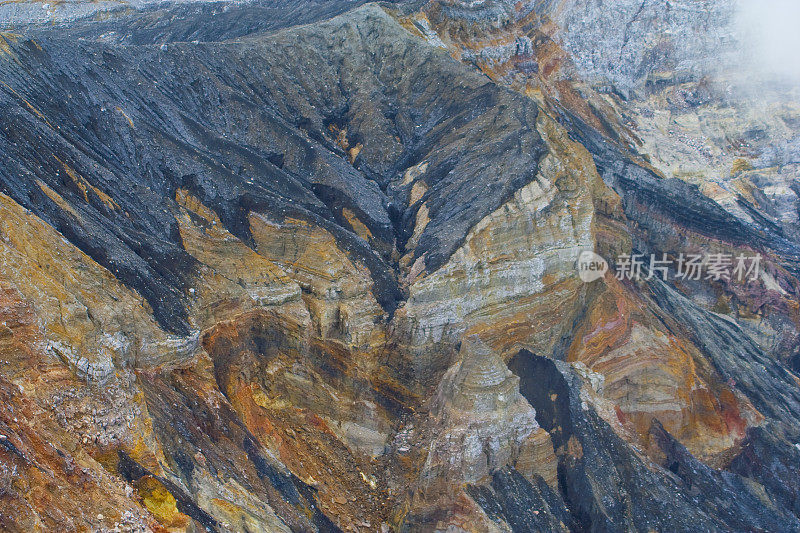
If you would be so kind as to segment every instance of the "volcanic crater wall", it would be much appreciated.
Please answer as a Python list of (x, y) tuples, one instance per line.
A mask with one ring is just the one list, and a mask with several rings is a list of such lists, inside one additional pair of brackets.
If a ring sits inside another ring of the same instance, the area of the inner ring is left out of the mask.
[[(623, 10), (628, 24), (600, 42), (588, 42), (584, 21), (607, 20), (607, 4), (490, 1), (369, 4), (313, 1), (147, 5), (82, 18), (79, 5), (53, 27), (32, 22), (0, 34), (0, 514), (3, 530), (248, 531), (800, 531), (797, 476), (800, 385), (796, 372), (798, 242), (790, 221), (772, 221), (791, 201), (757, 194), (757, 184), (785, 179), (786, 167), (737, 166), (736, 176), (717, 179), (714, 165), (695, 175), (669, 175), (673, 160), (651, 148), (660, 135), (646, 116), (710, 116), (705, 104), (738, 108), (709, 88), (707, 102), (675, 106), (675, 93), (705, 86), (691, 72), (665, 76), (687, 51), (655, 44), (642, 28), (651, 23), (693, 35), (713, 22), (648, 4)], [(633, 253), (678, 255), (698, 251), (763, 254), (765, 273), (752, 284), (617, 279), (612, 268), (618, 256)], [(581, 281), (574, 263), (585, 249), (609, 258), (612, 269), (592, 284)], [(596, 54), (621, 58), (617, 68), (581, 53), (594, 45)]]

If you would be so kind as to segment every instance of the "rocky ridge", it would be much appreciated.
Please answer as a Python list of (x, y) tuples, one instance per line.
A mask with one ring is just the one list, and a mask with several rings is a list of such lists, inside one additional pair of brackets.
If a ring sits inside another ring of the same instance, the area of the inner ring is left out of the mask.
[[(105, 21), (79, 18), (55, 27), (26, 23), (0, 40), (0, 237), (0, 363), (0, 445), (0, 523), (5, 530), (301, 531), (800, 530), (793, 473), (798, 455), (797, 242), (792, 213), (793, 107), (773, 107), (760, 134), (751, 128), (758, 108), (746, 99), (723, 98), (718, 72), (691, 57), (719, 58), (730, 50), (727, 2), (711, 2), (709, 16), (698, 18), (689, 3), (624, 5), (614, 17), (604, 3), (485, 1), (365, 5), (335, 2), (164, 5), (111, 12)], [(765, 269), (757, 282), (617, 280), (611, 271), (594, 283), (582, 283), (574, 264), (582, 250), (595, 250), (613, 263), (619, 254), (761, 253)], [(608, 27), (602, 40), (590, 31), (600, 19)]]

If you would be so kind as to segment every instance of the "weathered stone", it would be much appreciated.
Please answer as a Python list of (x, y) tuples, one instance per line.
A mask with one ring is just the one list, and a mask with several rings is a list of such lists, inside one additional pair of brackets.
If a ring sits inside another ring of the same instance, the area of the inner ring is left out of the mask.
[[(776, 85), (754, 95), (741, 87), (731, 2), (439, 1), (361, 5), (360, 0), (157, 4), (136, 1), (123, 8), (79, 1), (47, 4), (27, 0), (0, 5), (0, 24), (15, 24), (0, 40), (0, 530), (307, 531), (800, 531), (797, 471), (800, 416), (799, 191), (794, 182), (800, 123), (793, 91)], [(762, 254), (764, 270), (746, 285), (733, 280), (615, 279), (618, 256), (631, 253), (673, 258), (690, 253)], [(607, 260), (611, 269), (591, 282), (582, 281), (575, 261), (590, 250)]]

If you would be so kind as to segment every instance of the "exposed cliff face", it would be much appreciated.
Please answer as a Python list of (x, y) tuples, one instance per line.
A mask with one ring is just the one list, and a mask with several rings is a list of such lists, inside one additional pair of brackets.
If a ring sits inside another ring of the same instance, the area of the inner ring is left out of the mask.
[[(3, 530), (304, 531), (552, 531), (617, 530), (800, 531), (796, 476), (800, 420), (797, 205), (794, 186), (796, 107), (784, 91), (759, 106), (743, 94), (725, 95), (721, 65), (736, 51), (731, 2), (711, 2), (699, 17), (695, 3), (441, 1), (358, 6), (358, 2), (149, 5), (80, 18), (98, 5), (55, 6), (56, 28), (32, 23), (0, 35), (0, 396), (0, 523)], [(589, 284), (581, 279), (575, 261), (589, 249), (614, 262), (621, 254), (762, 254), (762, 273), (753, 281), (698, 279), (615, 279), (613, 269)], [(0, 20), (37, 21), (23, 9)]]
[(524, 442), (538, 429), (535, 419), (535, 412), (518, 392), (518, 377), (514, 376), (501, 359), (484, 345), (477, 336), (470, 336), (462, 342), (459, 361), (445, 373), (434, 400), (431, 413), (436, 429), (422, 474), (425, 479), (442, 477), (469, 482), (480, 480), (516, 459)]

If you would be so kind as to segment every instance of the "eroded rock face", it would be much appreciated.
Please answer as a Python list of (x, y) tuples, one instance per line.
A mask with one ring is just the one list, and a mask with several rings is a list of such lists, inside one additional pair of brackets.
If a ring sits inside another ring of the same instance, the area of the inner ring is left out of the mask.
[(535, 420), (535, 412), (519, 393), (518, 380), (499, 357), (483, 344), (477, 336), (471, 336), (462, 341), (459, 361), (445, 373), (434, 400), (431, 414), (435, 421), (434, 435), (422, 474), (423, 479), (446, 478), (449, 483), (456, 481), (473, 483), (489, 476), (491, 472), (510, 464), (519, 455), (521, 446), (538, 427)]
[[(521, 392), (537, 410), (537, 418), (545, 429), (550, 431), (559, 461), (559, 473), (566, 479), (562, 496), (581, 527), (595, 527), (613, 530), (684, 529), (698, 528), (703, 530), (794, 529), (798, 527), (797, 517), (790, 514), (776, 515), (746, 480), (728, 472), (720, 473), (697, 461), (656, 422), (651, 431), (666, 470), (651, 469), (637, 450), (626, 443), (600, 416), (582, 391), (587, 386), (577, 372), (564, 363), (537, 356), (522, 350), (509, 365), (521, 378)], [(724, 513), (716, 508), (724, 501)], [(512, 493), (500, 497), (507, 498), (517, 496)], [(689, 461), (684, 467), (680, 461)], [(504, 520), (515, 519), (501, 516)]]
[[(248, 531), (800, 531), (797, 470), (800, 417), (797, 188), (794, 183), (798, 124), (791, 91), (775, 88), (764, 99), (726, 90), (728, 58), (738, 53), (730, 1), (695, 3), (450, 1), (372, 4), (302, 1), (131, 6), (125, 10), (72, 1), (43, 9), (59, 26), (40, 25), (35, 1), (0, 7), (0, 21), (25, 21), (0, 40), (0, 530)], [(764, 270), (749, 284), (733, 280), (615, 279), (617, 256), (634, 252), (675, 258), (690, 253), (762, 254)], [(575, 262), (587, 250), (606, 258), (612, 268), (593, 282), (582, 281)]]
[[(595, 203), (613, 195), (601, 182), (588, 155), (566, 138), (565, 132), (547, 117), (540, 115), (536, 122), (549, 150), (539, 164), (539, 172), (534, 180), (514, 193), (502, 207), (490, 213), (473, 227), (445, 266), (428, 275), (410, 280), (408, 301), (397, 311), (395, 320), (399, 327), (407, 330), (412, 343), (419, 346), (427, 343), (456, 340), (465, 331), (480, 331), (504, 352), (521, 343), (548, 352), (577, 312), (574, 296), (580, 292), (581, 283), (574, 266), (582, 250), (595, 248), (597, 225)], [(545, 301), (562, 308), (560, 321), (536, 315)], [(495, 318), (487, 323), (483, 318), (490, 307)], [(507, 329), (511, 322), (515, 330)]]
[(483, 343), (476, 334), (462, 340), (458, 360), (444, 375), (433, 398), (429, 417), (419, 429), (410, 426), (403, 429), (393, 444), (397, 456), (409, 455), (409, 439), (421, 449), (424, 462), (410, 492), (403, 522), (408, 529), (420, 529), (461, 527), (465, 524), (481, 524), (485, 529), (494, 527), (491, 520), (474, 501), (466, 505), (472, 498), (464, 489), (465, 484), (484, 484), (490, 480), (493, 472), (519, 464), (532, 479), (543, 480), (532, 471), (546, 471), (547, 450), (552, 454), (552, 445), (546, 433), (540, 432), (535, 417), (535, 412), (519, 392), (519, 378), (512, 373), (500, 357)]

